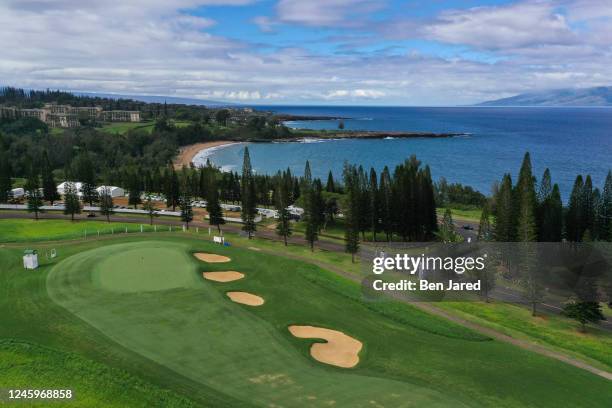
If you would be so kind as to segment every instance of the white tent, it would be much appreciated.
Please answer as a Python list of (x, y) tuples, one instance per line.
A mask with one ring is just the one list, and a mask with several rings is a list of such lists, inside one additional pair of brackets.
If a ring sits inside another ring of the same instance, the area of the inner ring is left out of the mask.
[(106, 191), (110, 196), (114, 198), (117, 197), (121, 197), (125, 196), (125, 191), (123, 188), (115, 186), (101, 186), (96, 189), (96, 190), (100, 196), (101, 195)]
[(67, 184), (72, 183), (74, 187), (76, 190), (77, 194), (81, 193), (82, 183), (80, 182), (74, 182), (67, 181), (63, 182), (57, 186), (57, 191), (60, 195), (64, 195), (66, 191)]
[(12, 189), (11, 192), (12, 197), (17, 198), (23, 197), (25, 193), (25, 192), (23, 188), (14, 188), (16, 189)]

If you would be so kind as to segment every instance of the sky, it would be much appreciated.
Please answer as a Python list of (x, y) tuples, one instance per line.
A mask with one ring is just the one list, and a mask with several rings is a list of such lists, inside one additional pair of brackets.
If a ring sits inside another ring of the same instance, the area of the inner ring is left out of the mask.
[(612, 85), (612, 0), (295, 0), (0, 0), (0, 84), (39, 89), (47, 88), (89, 92), (175, 96), (246, 104), (451, 106), (470, 104), (532, 91)]

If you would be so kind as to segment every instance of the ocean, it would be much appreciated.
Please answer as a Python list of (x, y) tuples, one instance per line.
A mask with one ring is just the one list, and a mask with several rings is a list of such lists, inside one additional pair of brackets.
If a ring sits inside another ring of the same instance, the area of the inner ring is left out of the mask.
[[(508, 172), (516, 179), (524, 152), (530, 152), (536, 177), (540, 179), (545, 168), (550, 168), (554, 182), (559, 184), (564, 200), (568, 197), (577, 174), (590, 174), (596, 186), (601, 187), (607, 173), (612, 167), (612, 108), (502, 108), (462, 107), (440, 108), (396, 107), (334, 107), (275, 106), (258, 108), (284, 113), (317, 116), (344, 117), (345, 128), (350, 130), (443, 132), (462, 133), (467, 135), (450, 138), (430, 138), (363, 140), (308, 140), (303, 143), (250, 143), (249, 148), (254, 169), (258, 172), (271, 174), (288, 167), (298, 175), (302, 175), (306, 160), (310, 160), (313, 176), (325, 179), (329, 170), (340, 180), (344, 162), (362, 165), (366, 168), (374, 167), (378, 172), (387, 165), (392, 171), (395, 166), (414, 154), (422, 163), (430, 166), (434, 180), (444, 177), (449, 181), (469, 185), (488, 195), (494, 182)], [(240, 171), (244, 144), (237, 144), (210, 152), (199, 160), (205, 161), (207, 156), (215, 164), (226, 170)], [(338, 120), (287, 122), (290, 127), (312, 129), (338, 129)]]

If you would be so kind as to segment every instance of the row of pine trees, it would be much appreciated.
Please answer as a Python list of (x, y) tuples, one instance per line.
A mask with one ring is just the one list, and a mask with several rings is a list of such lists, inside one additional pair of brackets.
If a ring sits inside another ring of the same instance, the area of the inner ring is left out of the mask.
[[(566, 240), (571, 242), (594, 241), (612, 241), (612, 172), (608, 173), (602, 190), (593, 186), (591, 176), (578, 175), (573, 186), (567, 207), (563, 206), (559, 185), (552, 182), (550, 169), (545, 170), (538, 185), (533, 174), (530, 155), (526, 152), (521, 166), (517, 182), (514, 185), (510, 174), (505, 174), (495, 191), (490, 204), (485, 206), (481, 220), (479, 234), (481, 239), (503, 242), (559, 242)], [(489, 220), (489, 205), (493, 214), (494, 222), (492, 226)]]

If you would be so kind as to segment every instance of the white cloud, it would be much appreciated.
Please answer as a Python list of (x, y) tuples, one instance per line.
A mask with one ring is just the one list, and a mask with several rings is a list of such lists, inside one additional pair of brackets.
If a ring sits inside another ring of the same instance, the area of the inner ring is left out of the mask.
[(526, 1), (509, 5), (489, 7), (478, 7), (465, 10), (446, 11), (441, 14), (436, 21), (422, 28), (423, 35), (427, 38), (452, 44), (458, 44), (493, 50), (512, 48), (518, 48), (543, 45), (550, 45), (571, 44), (577, 42), (577, 37), (570, 28), (564, 15), (557, 12), (555, 2), (546, 0)]
[(279, 20), (286, 23), (301, 24), (311, 26), (353, 26), (357, 24), (356, 17), (363, 18), (369, 13), (373, 12), (382, 8), (385, 2), (373, 0), (280, 0), (276, 8)]
[[(465, 104), (542, 88), (608, 85), (612, 74), (612, 53), (609, 40), (604, 42), (608, 12), (575, 8), (584, 0), (561, 0), (556, 3), (540, 1), (443, 13), (439, 19), (422, 24), (409, 20), (404, 26), (411, 35), (426, 33), (430, 38), (480, 49), (506, 57), (492, 64), (455, 56), (444, 58), (416, 52), (325, 54), (300, 48), (300, 44), (261, 53), (247, 40), (232, 40), (207, 32), (216, 22), (206, 17), (195, 17), (180, 11), (202, 5), (219, 4), (221, 0), (109, 0), (105, 2), (88, 2), (72, 0), (0, 0), (0, 44), (6, 44), (0, 62), (0, 76), (3, 84), (37, 88), (57, 88), (86, 91), (165, 95), (264, 103), (278, 102), (291, 103), (326, 101), (330, 103), (399, 104)], [(347, 37), (337, 43), (349, 43), (351, 36), (375, 43), (376, 39), (361, 26), (357, 32), (348, 28), (353, 15), (367, 19), (363, 11), (377, 6), (371, 1), (342, 0), (302, 2), (279, 0), (279, 17), (310, 26), (338, 24), (345, 28)], [(278, 20), (264, 18), (255, 21), (274, 30), (284, 29)], [(237, 0), (223, 4), (245, 5), (249, 0)], [(541, 18), (537, 25), (528, 14), (533, 12)], [(506, 35), (510, 30), (521, 35)]]
[(386, 96), (385, 92), (377, 90), (369, 89), (360, 89), (348, 90), (342, 89), (340, 90), (333, 90), (328, 92), (325, 96), (326, 99), (346, 98), (349, 97), (353, 99), (376, 99)]

